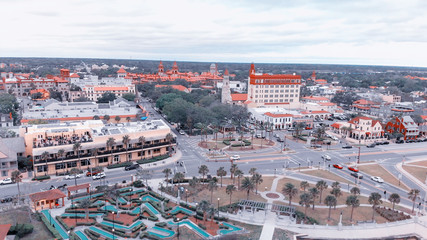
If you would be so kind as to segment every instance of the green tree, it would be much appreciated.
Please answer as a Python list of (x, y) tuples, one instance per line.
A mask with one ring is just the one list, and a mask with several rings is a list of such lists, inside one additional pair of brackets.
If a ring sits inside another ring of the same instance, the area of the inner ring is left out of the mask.
[(179, 189), (181, 185), (180, 185), (181, 183), (185, 178), (184, 174), (180, 172), (176, 172), (173, 178), (174, 183), (175, 182), (178, 182), (178, 187)]
[(131, 93), (126, 93), (122, 95), (122, 98), (126, 99), (128, 101), (134, 101), (135, 97), (135, 94)]
[(337, 200), (338, 198), (338, 197), (342, 196), (342, 193), (340, 188), (332, 188), (331, 192), (330, 190), (330, 194), (332, 194)]
[(328, 187), (327, 183), (323, 180), (321, 180), (316, 183), (316, 187), (319, 191), (320, 195), (319, 200), (320, 198), (319, 202), (321, 205), (322, 198), (322, 194), (323, 190), (328, 188)]
[(328, 195), (325, 199), (325, 204), (329, 207), (328, 218), (328, 219), (332, 219), (330, 217), (331, 211), (331, 207), (336, 207), (337, 203), (337, 199), (333, 196), (332, 195)]
[(242, 181), (242, 184), (241, 189), (246, 191), (247, 193), (247, 200), (249, 200), (249, 195), (250, 191), (253, 191), (255, 187), (253, 181), (248, 177), (244, 177)]
[(204, 223), (206, 226), (206, 214), (209, 209), (211, 205), (208, 201), (204, 200), (202, 200), (197, 206), (197, 210), (201, 211), (202, 213), (203, 211), (203, 217)]
[(231, 207), (232, 195), (235, 190), (236, 192), (236, 187), (232, 184), (228, 185), (227, 184), (226, 191), (226, 192), (229, 196), (230, 194), (229, 204)]
[(115, 120), (118, 124), (120, 122), (121, 118), (121, 117), (117, 115), (116, 117), (115, 115)]
[(396, 203), (399, 204), (401, 199), (400, 200), (400, 195), (396, 193), (392, 193), (389, 197), (388, 199), (393, 205), (393, 210), (395, 209), (395, 205)]
[(109, 103), (110, 101), (114, 101), (116, 99), (116, 95), (113, 93), (109, 92), (105, 92), (105, 94), (104, 92), (100, 98), (99, 97), (97, 102), (100, 103)]
[(304, 207), (305, 223), (307, 220), (307, 208), (310, 207), (310, 206), (312, 202), (314, 206), (314, 202), (313, 197), (311, 194), (307, 193), (304, 192), (304, 193), (300, 195), (300, 199), (299, 204)]
[(319, 195), (319, 190), (315, 187), (309, 189), (309, 193), (311, 194), (313, 201), (313, 210), (315, 207), (315, 201), (317, 197), (318, 199)]
[(82, 147), (80, 143), (75, 143), (73, 146), (73, 148), (74, 154), (78, 156), (78, 162), (79, 170), (81, 165), (80, 156), (80, 152)]
[(166, 187), (168, 187), (169, 180), (169, 176), (172, 174), (172, 170), (169, 168), (165, 168), (165, 170), (164, 168), (162, 172), (165, 176), (166, 180)]
[(360, 189), (356, 187), (354, 187), (350, 189), (350, 193), (354, 195), (360, 195)]
[(126, 150), (126, 160), (128, 163), (129, 159), (128, 154), (128, 149), (130, 141), (131, 140), (129, 135), (124, 135), (122, 138), (122, 142), (124, 146), (124, 147)]
[(169, 147), (168, 152), (170, 153), (172, 150), (172, 143), (173, 139), (174, 139), (172, 134), (170, 133), (168, 133), (165, 138), (168, 143), (169, 143)]
[(352, 220), (354, 208), (359, 207), (360, 203), (360, 202), (357, 195), (349, 195), (346, 200), (346, 204), (347, 206), (351, 206), (352, 207), (351, 212), (350, 222), (352, 222)]
[(205, 182), (205, 177), (209, 172), (209, 170), (207, 166), (205, 165), (201, 165), (199, 168), (199, 169), (198, 173), (202, 175), (203, 179), (202, 177), (203, 181), (203, 185)]
[(86, 219), (89, 219), (89, 210), (88, 210), (91, 204), (91, 202), (89, 198), (85, 198), (87, 199), (83, 199), (79, 201), (79, 205), (81, 209), (82, 208), (85, 209)]
[(113, 164), (113, 147), (115, 144), (115, 139), (112, 137), (110, 137), (106, 142), (107, 152), (109, 148), (111, 156), (111, 164)]
[(221, 189), (222, 187), (222, 180), (224, 176), (226, 176), (227, 173), (225, 169), (223, 168), (225, 167), (220, 167), (217, 171), (217, 176), (220, 177)]
[(94, 118), (92, 119), (96, 120), (100, 120), (100, 117), (97, 115), (96, 115), (92, 117)]
[(233, 179), (233, 185), (235, 181), (234, 179), (234, 175), (237, 170), (238, 169), (237, 164), (232, 163), (230, 169), (231, 179)]
[(50, 156), (49, 152), (45, 151), (44, 151), (41, 156), (41, 160), (42, 158), (45, 162), (45, 165), (46, 169), (45, 174), (46, 176), (46, 172), (48, 171), (48, 165), (47, 161), (50, 157)]
[(65, 167), (64, 159), (65, 151), (64, 149), (59, 149), (57, 155), (57, 157), (61, 158), (62, 162), (62, 166)]
[(262, 175), (258, 173), (256, 173), (252, 176), (252, 180), (255, 185), (256, 195), (257, 193), (257, 191), (258, 185), (262, 183), (263, 182)]
[(212, 200), (213, 198), (213, 191), (217, 189), (217, 182), (212, 180), (210, 181), (209, 181), (208, 185), (208, 189), (211, 193), (211, 204), (213, 204)]
[(412, 209), (412, 213), (414, 212), (415, 204), (416, 201), (420, 193), (420, 190), (416, 189), (411, 189), (408, 193), (408, 197), (411, 201), (412, 199), (413, 204)]
[(139, 144), (140, 142), (141, 148), (141, 160), (143, 159), (144, 155), (143, 149), (144, 149), (145, 142), (146, 140), (144, 136), (140, 136), (138, 139)]
[(291, 204), (292, 198), (298, 194), (298, 191), (296, 187), (291, 183), (286, 183), (284, 187), (282, 188), (282, 192), (283, 194), (288, 196), (289, 200), (289, 206), (291, 206)]
[(70, 171), (70, 175), (73, 175), (74, 177), (75, 182), (75, 186), (77, 186), (77, 176), (80, 172), (81, 171), (77, 168), (72, 168)]
[(23, 177), (20, 171), (18, 170), (16, 170), (11, 173), (11, 180), (17, 184), (18, 192), (18, 203), (21, 199), (20, 198), (21, 195), (19, 183), (23, 181), (22, 180)]
[[(235, 177), (237, 177), (238, 181), (238, 187), (240, 190), (240, 180), (243, 176), (243, 171), (241, 171), (241, 170), (237, 168), (234, 173)], [(234, 178), (233, 180), (233, 185), (234, 183)]]
[(110, 119), (110, 116), (108, 115), (104, 115), (103, 118), (107, 123)]
[(300, 188), (303, 189), (304, 193), (309, 186), (310, 186), (308, 182), (306, 181), (302, 181), (300, 184)]
[(371, 193), (369, 197), (368, 202), (372, 205), (373, 211), (372, 217), (372, 221), (374, 221), (375, 210), (376, 206), (382, 203), (381, 196), (380, 194), (375, 192), (376, 193)]
[(255, 175), (257, 168), (252, 168), (249, 170), (249, 174), (253, 176), (254, 175)]

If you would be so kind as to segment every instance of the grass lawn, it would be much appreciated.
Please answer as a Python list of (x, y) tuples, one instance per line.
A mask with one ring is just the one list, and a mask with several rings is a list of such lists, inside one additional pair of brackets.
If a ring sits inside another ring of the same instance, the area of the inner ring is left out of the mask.
[[(268, 191), (270, 191), (272, 183), (275, 177), (267, 177), (263, 176), (263, 181), (258, 187), (258, 191), (265, 191), (265, 187), (269, 188), (268, 189)], [(232, 180), (229, 178), (223, 178), (223, 185), (224, 189), (228, 184), (233, 184), (233, 180)], [(238, 179), (236, 178), (234, 182), (234, 184), (236, 187), (237, 188), (238, 183)], [(240, 180), (240, 184), (242, 181), (243, 177), (244, 178), (243, 176)], [(220, 179), (218, 179), (219, 181), (220, 183)], [(250, 177), (249, 174), (248, 177)], [(220, 185), (219, 182), (218, 185)]]
[(26, 240), (35, 239), (51, 239), (54, 237), (53, 236), (46, 227), (42, 221), (38, 221), (37, 222), (36, 217), (33, 213), (32, 216), (32, 221), (30, 222), (30, 219), (28, 213), (28, 209), (27, 207), (24, 207), (20, 208), (6, 211), (1, 213), (0, 216), (0, 224), (11, 224), (13, 225), (17, 223), (30, 223), (34, 226), (34, 229), (32, 233), (27, 235), (20, 239)]
[(416, 166), (403, 165), (403, 169), (418, 179), (419, 181), (424, 182), (426, 178), (427, 168), (424, 168)]
[(341, 170), (336, 170), (331, 168), (331, 171), (320, 170), (316, 170), (304, 171), (301, 173), (318, 177), (322, 179), (328, 179), (334, 181), (342, 182), (343, 183), (349, 183), (349, 184), (353, 183), (335, 174), (334, 171), (343, 171)]
[[(372, 176), (378, 176), (384, 179), (384, 181), (397, 187), (398, 187), (402, 188), (406, 190), (410, 190), (407, 186), (401, 183), (399, 187), (399, 181), (397, 177), (398, 176), (393, 176), (391, 173), (386, 170), (381, 166), (377, 164), (370, 164), (368, 165), (360, 165), (358, 166), (359, 170), (368, 174)], [(424, 177), (425, 175), (426, 170), (424, 168)]]
[(273, 236), (273, 240), (290, 240), (294, 234), (286, 230), (278, 228), (275, 228)]

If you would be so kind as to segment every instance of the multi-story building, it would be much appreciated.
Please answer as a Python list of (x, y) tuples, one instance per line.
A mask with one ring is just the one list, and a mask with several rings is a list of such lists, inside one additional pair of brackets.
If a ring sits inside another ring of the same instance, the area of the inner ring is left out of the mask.
[(256, 73), (254, 64), (251, 65), (248, 81), (248, 95), (249, 107), (268, 107), (295, 108), (299, 107), (299, 103), (301, 80), (301, 76), (299, 75), (282, 74), (278, 75)]
[[(105, 124), (100, 120), (91, 120), (83, 122), (70, 122), (58, 124), (48, 124), (28, 126), (21, 126), (19, 135), (24, 137), (26, 147), (25, 151), (27, 156), (32, 155), (34, 168), (36, 177), (42, 174), (52, 174), (64, 172), (72, 168), (87, 169), (91, 167), (102, 166), (129, 161), (133, 161), (145, 158), (150, 158), (171, 153), (175, 144), (174, 136), (171, 130), (163, 120), (157, 120), (142, 122), (136, 122), (121, 124)], [(123, 143), (123, 137), (129, 136), (129, 141), (127, 145)]]
[(130, 84), (132, 85), (88, 85), (83, 88), (84, 95), (91, 101), (98, 101), (98, 98), (101, 98), (104, 93), (109, 92), (114, 94), (118, 97), (120, 97), (127, 93), (131, 93), (135, 94), (135, 85)]
[(17, 158), (24, 155), (25, 149), (24, 140), (21, 136), (17, 138), (0, 138), (0, 179), (10, 178), (12, 172), (18, 169)]
[(344, 136), (347, 136), (354, 139), (361, 140), (371, 140), (384, 138), (384, 130), (382, 124), (378, 120), (374, 120), (368, 117), (362, 117), (358, 117), (354, 118), (347, 122), (337, 122), (331, 125), (331, 127), (335, 133), (338, 133)]
[(13, 118), (11, 118), (11, 114), (4, 114), (0, 113), (0, 127), (12, 127), (13, 125)]
[(409, 116), (404, 116), (402, 117), (396, 117), (390, 121), (386, 124), (385, 130), (391, 134), (396, 133), (400, 133), (404, 136), (404, 140), (415, 139), (417, 138), (420, 132), (418, 126), (413, 119)]

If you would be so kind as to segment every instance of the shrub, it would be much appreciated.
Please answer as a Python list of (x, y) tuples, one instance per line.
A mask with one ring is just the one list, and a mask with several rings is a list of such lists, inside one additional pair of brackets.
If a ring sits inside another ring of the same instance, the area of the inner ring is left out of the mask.
[(93, 240), (97, 240), (100, 236), (101, 235), (93, 231), (88, 229), (84, 229), (84, 233), (90, 238)]
[(204, 230), (206, 230), (207, 229), (205, 225), (201, 223), (199, 223), (198, 226)]
[(11, 228), (9, 230), (8, 235), (15, 235), (19, 237), (20, 238), (30, 233), (32, 233), (34, 228), (32, 224), (16, 224), (18, 225), (11, 226)]
[(54, 238), (60, 239), (62, 238), (58, 231), (51, 225), (50, 224), (49, 220), (42, 214), (39, 213), (39, 214), (41, 217), (41, 219), (50, 232), (54, 235)]
[(58, 222), (64, 227), (66, 231), (69, 231), (70, 229), (70, 227), (65, 223), (61, 217), (57, 216), (55, 217)]
[[(295, 214), (296, 218), (301, 220), (302, 222), (305, 218), (305, 214), (304, 213), (299, 211), (295, 211)], [(306, 216), (308, 217), (307, 218), (308, 224), (314, 224), (318, 225), (319, 224), (317, 220), (311, 217)]]
[(148, 159), (143, 159), (137, 160), (137, 163), (142, 164), (152, 163), (155, 162), (163, 160), (169, 157), (169, 155), (167, 154), (158, 156)]
[(166, 222), (158, 222), (160, 223), (155, 223), (155, 226), (161, 227), (165, 227), (166, 226)]
[(125, 162), (121, 163), (113, 164), (106, 167), (109, 169), (111, 169), (124, 167), (129, 166), (133, 164), (132, 162)]
[(32, 181), (41, 181), (45, 180), (50, 179), (50, 176), (48, 175), (44, 175), (46, 176), (38, 176), (33, 178)]
[(133, 186), (139, 188), (145, 187), (145, 186), (141, 180), (136, 180), (138, 181), (133, 182)]

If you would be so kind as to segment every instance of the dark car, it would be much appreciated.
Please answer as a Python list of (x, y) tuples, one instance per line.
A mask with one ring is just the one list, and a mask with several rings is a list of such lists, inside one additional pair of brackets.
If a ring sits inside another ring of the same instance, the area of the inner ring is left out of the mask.
[(138, 164), (133, 164), (129, 166), (127, 166), (125, 167), (125, 171), (128, 171), (136, 169), (140, 167)]
[(13, 200), (13, 198), (8, 196), (3, 198), (0, 200), (1, 204), (2, 203), (12, 202)]
[(382, 145), (388, 145), (389, 143), (389, 141), (384, 141), (383, 140)]
[(406, 139), (406, 143), (412, 143), (416, 142), (412, 139), (408, 139), (407, 141)]
[(352, 172), (350, 175), (354, 177), (359, 179), (363, 179), (363, 175), (359, 173), (355, 172)]
[(404, 140), (396, 140), (396, 144), (403, 144), (404, 142)]
[(343, 146), (342, 147), (342, 148), (346, 149), (350, 149), (353, 147), (350, 145), (345, 145)]
[(368, 148), (373, 148), (377, 145), (374, 143), (367, 145)]

